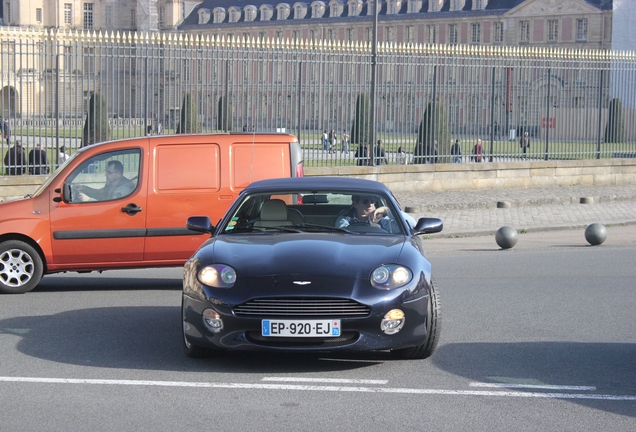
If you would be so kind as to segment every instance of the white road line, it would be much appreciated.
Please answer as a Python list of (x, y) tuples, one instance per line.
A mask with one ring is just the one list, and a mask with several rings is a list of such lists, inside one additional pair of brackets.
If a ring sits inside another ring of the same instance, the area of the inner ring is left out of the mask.
[(270, 384), (226, 383), (202, 382), (156, 381), (127, 380), (79, 379), (18, 377), (0, 377), (0, 382), (50, 383), (55, 384), (78, 384), (111, 385), (150, 386), (179, 387), (219, 388), (234, 389), (289, 390), (305, 391), (348, 392), (435, 395), (449, 395), (472, 396), (562, 399), (595, 400), (622, 401), (636, 401), (636, 396), (630, 395), (577, 394), (498, 391), (479, 391), (428, 389), (355, 387)]
[(568, 390), (579, 391), (595, 391), (597, 387), (593, 386), (575, 386), (553, 385), (542, 384), (538, 385), (532, 384), (519, 384), (497, 383), (491, 383), (473, 382), (468, 385), (471, 387), (498, 388), (526, 389), (535, 389), (558, 390), (564, 391)]
[(376, 384), (380, 385), (389, 383), (388, 380), (376, 380), (354, 379), (330, 379), (310, 378), (288, 377), (265, 377), (260, 381), (296, 382), (326, 383), (356, 384)]

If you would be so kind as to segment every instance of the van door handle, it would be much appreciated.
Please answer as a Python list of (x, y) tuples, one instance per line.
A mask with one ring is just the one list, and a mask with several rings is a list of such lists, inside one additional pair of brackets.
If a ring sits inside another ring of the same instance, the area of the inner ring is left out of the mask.
[(133, 203), (131, 203), (121, 209), (121, 211), (126, 213), (130, 215), (133, 215), (143, 210), (142, 209), (142, 208)]

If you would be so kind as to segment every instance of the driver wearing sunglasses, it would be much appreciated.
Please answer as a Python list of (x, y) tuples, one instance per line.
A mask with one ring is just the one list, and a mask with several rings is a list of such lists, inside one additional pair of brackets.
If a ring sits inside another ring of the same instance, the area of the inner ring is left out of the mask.
[(388, 207), (384, 206), (376, 207), (376, 197), (370, 196), (360, 196), (354, 195), (352, 198), (352, 208), (343, 216), (338, 218), (336, 222), (336, 227), (343, 228), (356, 223), (363, 223), (371, 225), (378, 226), (388, 232), (392, 232), (391, 227), (390, 211)]

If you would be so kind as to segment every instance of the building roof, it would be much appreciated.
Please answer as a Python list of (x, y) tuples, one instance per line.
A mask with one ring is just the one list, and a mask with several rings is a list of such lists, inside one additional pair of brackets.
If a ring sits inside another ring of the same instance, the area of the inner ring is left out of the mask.
[[(305, 3), (309, 9), (315, 0), (297, 1), (287, 1), (283, 0), (276, 2), (269, 0), (205, 0), (196, 6), (190, 14), (183, 22), (179, 28), (183, 30), (190, 30), (195, 28), (217, 26), (225, 24), (230, 24), (227, 15), (223, 23), (213, 23), (213, 17), (209, 23), (201, 25), (199, 21), (198, 13), (200, 9), (207, 9), (212, 13), (214, 9), (220, 7), (226, 10), (233, 6), (242, 9), (250, 5), (257, 7), (257, 18), (249, 24), (260, 24), (268, 22), (279, 22), (276, 5), (286, 2), (292, 9), (295, 3)], [(474, 0), (465, 0), (464, 8), (460, 11), (450, 11), (451, 0), (445, 0), (439, 12), (428, 12), (429, 0), (421, 0), (422, 7), (420, 12), (416, 14), (408, 14), (409, 18), (421, 18), (425, 16), (429, 18), (449, 18), (456, 15), (467, 17), (471, 15), (480, 15), (497, 13), (501, 14), (518, 6), (525, 2), (531, 2), (536, 0), (488, 0), (485, 10), (472, 10)], [(340, 19), (347, 18), (351, 19), (368, 17), (367, 12), (367, 5), (370, 0), (363, 0), (361, 13), (357, 16), (348, 16), (347, 0), (340, 0), (345, 5), (342, 16), (335, 18), (330, 16), (330, 0), (322, 0), (326, 6), (323, 18), (312, 18), (309, 10), (304, 20), (329, 19)], [(408, 0), (402, 0), (401, 8), (398, 14), (386, 15), (386, 0), (381, 0), (380, 16), (393, 17), (398, 18), (407, 14)], [(612, 0), (582, 0), (585, 2), (601, 10), (612, 10)], [(269, 21), (260, 21), (260, 9), (261, 5), (271, 5), (273, 14)], [(302, 21), (295, 18), (292, 10), (286, 21)], [(243, 13), (237, 23), (245, 23)]]

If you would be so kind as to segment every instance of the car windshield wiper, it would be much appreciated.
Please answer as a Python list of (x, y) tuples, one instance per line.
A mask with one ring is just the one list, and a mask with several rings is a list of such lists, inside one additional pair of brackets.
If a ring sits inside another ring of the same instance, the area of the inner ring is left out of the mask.
[(289, 232), (298, 233), (302, 232), (302, 231), (292, 226), (254, 226), (252, 229), (253, 231), (264, 230), (264, 231), (269, 230), (274, 230), (282, 232)]
[(301, 228), (309, 228), (314, 229), (317, 231), (333, 232), (354, 233), (344, 228), (335, 227), (331, 226), (327, 226), (318, 224), (314, 224), (302, 223), (303, 224), (298, 224), (294, 225), (294, 227)]

